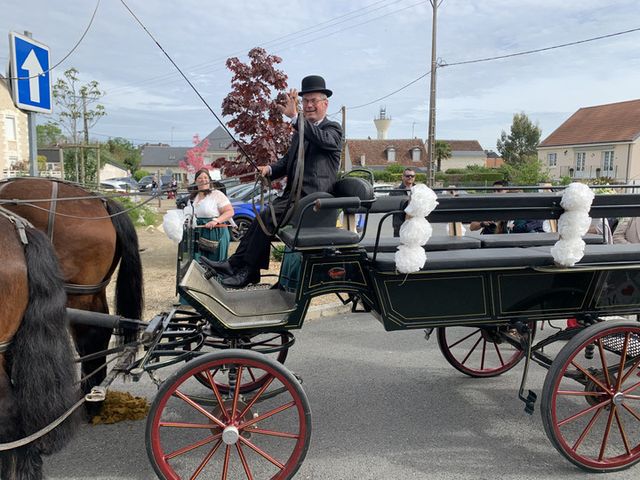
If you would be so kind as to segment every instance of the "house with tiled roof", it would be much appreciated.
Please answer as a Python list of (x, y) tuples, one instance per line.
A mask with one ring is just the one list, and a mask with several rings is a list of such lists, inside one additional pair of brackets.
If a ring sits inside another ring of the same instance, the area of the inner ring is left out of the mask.
[(366, 168), (372, 170), (382, 170), (391, 165), (400, 165), (410, 167), (420, 172), (425, 172), (427, 156), (424, 143), (421, 139), (416, 138), (412, 139), (347, 139), (345, 143), (345, 172), (355, 168)]
[[(180, 167), (178, 164), (186, 158), (186, 153), (192, 147), (174, 147), (164, 144), (147, 144), (141, 147), (141, 168), (148, 171), (154, 172), (158, 172), (162, 175), (174, 175), (178, 181), (187, 181), (187, 172)], [(205, 163), (209, 164), (218, 159), (223, 158), (228, 161), (233, 161), (238, 155), (237, 148), (233, 139), (222, 127), (219, 126), (199, 142), (201, 143), (208, 139), (209, 144), (207, 150), (204, 154)]]
[(484, 166), (487, 158), (485, 151), (477, 140), (437, 140), (449, 144), (451, 151), (451, 157), (442, 160), (441, 170), (445, 171), (452, 168), (463, 169), (471, 165)]
[(578, 179), (591, 179), (601, 177), (608, 177), (624, 183), (640, 178), (640, 146), (638, 146), (640, 135), (640, 99), (628, 101), (581, 108), (554, 131), (538, 146), (538, 158), (547, 167), (554, 178), (559, 178), (567, 176)]
[(492, 150), (485, 150), (486, 158), (485, 167), (490, 168), (497, 168), (501, 167), (504, 163), (504, 159), (497, 153)]

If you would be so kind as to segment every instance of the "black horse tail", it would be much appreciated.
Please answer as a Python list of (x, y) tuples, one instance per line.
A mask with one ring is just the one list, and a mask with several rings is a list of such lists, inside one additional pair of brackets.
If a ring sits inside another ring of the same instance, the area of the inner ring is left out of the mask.
[[(117, 248), (120, 255), (120, 264), (116, 286), (116, 313), (127, 318), (136, 319), (141, 319), (144, 302), (143, 293), (143, 284), (142, 265), (139, 252), (139, 244), (134, 225), (127, 213), (123, 213), (124, 209), (121, 204), (113, 200), (109, 199), (107, 203), (107, 209), (117, 234)], [(138, 331), (135, 326), (128, 328), (124, 326), (121, 332), (124, 336), (124, 343), (135, 341)]]
[[(65, 309), (66, 297), (62, 275), (59, 268), (56, 255), (46, 235), (36, 229), (26, 228), (28, 243), (24, 248), (28, 274), (29, 290), (29, 302), (20, 326), (13, 339), (8, 351), (15, 396), (22, 433), (28, 435), (50, 424), (70, 408), (80, 398), (75, 376), (74, 349), (70, 341)], [(34, 442), (33, 446), (45, 454), (53, 453), (63, 447), (70, 438), (77, 423), (73, 415), (50, 432)]]

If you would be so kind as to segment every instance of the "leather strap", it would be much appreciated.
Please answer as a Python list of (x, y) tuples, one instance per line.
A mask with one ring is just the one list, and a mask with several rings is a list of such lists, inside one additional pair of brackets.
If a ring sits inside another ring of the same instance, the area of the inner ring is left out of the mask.
[(54, 226), (55, 225), (56, 211), (58, 192), (58, 182), (54, 181), (52, 182), (51, 198), (48, 219), (47, 234), (52, 244), (53, 244)]

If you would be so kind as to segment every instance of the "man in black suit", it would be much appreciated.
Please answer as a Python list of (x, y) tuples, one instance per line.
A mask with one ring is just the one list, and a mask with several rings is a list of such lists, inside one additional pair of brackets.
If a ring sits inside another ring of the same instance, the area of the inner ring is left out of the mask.
[[(408, 195), (415, 182), (415, 171), (410, 168), (405, 168), (402, 177), (402, 183), (395, 188), (396, 189), (388, 194), (391, 196), (401, 196)], [(393, 216), (392, 222), (394, 233), (394, 237), (400, 237), (400, 228), (405, 220), (405, 215), (403, 211), (402, 213), (394, 213)]]
[[(326, 88), (324, 78), (313, 75), (303, 78), (301, 92), (292, 89), (287, 95), (286, 104), (280, 106), (282, 113), (291, 119), (294, 131), (290, 147), (286, 154), (273, 165), (259, 167), (261, 175), (276, 179), (287, 176), (287, 184), (283, 196), (275, 200), (271, 206), (279, 222), (284, 215), (290, 198), (296, 164), (299, 140), (297, 129), (297, 111), (298, 95), (302, 95), (302, 103), (304, 119), (304, 147), (305, 151), (302, 187), (302, 196), (321, 191), (329, 191), (336, 180), (340, 162), (342, 131), (340, 124), (327, 119), (328, 97), (332, 96), (332, 91)], [(231, 256), (227, 262), (207, 263), (223, 276), (221, 283), (227, 287), (241, 288), (260, 281), (260, 269), (267, 269), (269, 265), (270, 249), (270, 238), (254, 219), (241, 241), (235, 254)], [(261, 218), (270, 231), (274, 228), (269, 208), (265, 208), (261, 214)]]

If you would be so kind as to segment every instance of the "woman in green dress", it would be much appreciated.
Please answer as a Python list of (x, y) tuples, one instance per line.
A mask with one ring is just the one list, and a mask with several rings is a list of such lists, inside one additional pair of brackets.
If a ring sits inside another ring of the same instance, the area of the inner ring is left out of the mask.
[(202, 255), (213, 261), (223, 261), (227, 259), (230, 240), (229, 228), (222, 226), (234, 216), (234, 210), (228, 198), (220, 191), (213, 188), (211, 177), (208, 169), (204, 168), (196, 172), (195, 181), (197, 188), (190, 197), (193, 214), (199, 227), (197, 231), (200, 239), (196, 245), (194, 255), (195, 261)]

